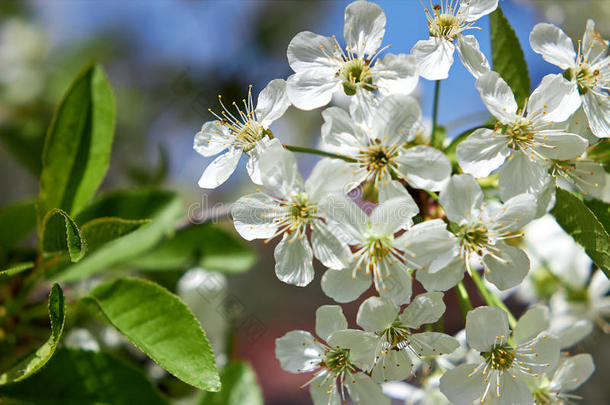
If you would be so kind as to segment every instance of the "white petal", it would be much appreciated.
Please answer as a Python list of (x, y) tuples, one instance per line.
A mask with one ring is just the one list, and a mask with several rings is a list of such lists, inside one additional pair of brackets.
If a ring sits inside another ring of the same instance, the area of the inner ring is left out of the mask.
[(455, 351), (461, 344), (453, 337), (443, 333), (433, 332), (424, 332), (422, 333), (413, 334), (411, 340), (411, 346), (420, 357), (427, 356), (436, 356), (449, 354)]
[(387, 145), (392, 145), (402, 143), (409, 140), (409, 136), (412, 132), (413, 128), (421, 122), (422, 113), (418, 101), (412, 97), (405, 95), (395, 94), (383, 98), (379, 105), (373, 120), (373, 131), (372, 136), (376, 139)]
[(264, 187), (269, 190), (272, 194), (288, 199), (297, 191), (303, 187), (303, 181), (298, 170), (296, 159), (293, 153), (283, 148), (280, 142), (275, 140), (261, 153), (259, 166), (261, 177)]
[(373, 369), (371, 376), (373, 380), (377, 382), (400, 381), (408, 378), (412, 371), (412, 364), (413, 362), (405, 350), (389, 350), (381, 354)]
[(590, 281), (588, 289), (588, 294), (590, 299), (594, 301), (601, 299), (607, 295), (610, 290), (610, 281), (606, 275), (600, 270), (596, 270), (593, 274)]
[(313, 279), (314, 275), (314, 271), (312, 263), (313, 255), (311, 247), (306, 238), (299, 239), (291, 236), (285, 233), (284, 236), (275, 249), (274, 256), (276, 262), (275, 271), (278, 278), (285, 283), (291, 284), (302, 287), (308, 285)]
[(588, 354), (580, 354), (575, 356), (569, 357), (562, 361), (553, 376), (551, 381), (550, 390), (554, 392), (566, 392), (573, 391), (585, 382), (593, 373), (595, 369), (592, 356)]
[(345, 195), (338, 194), (328, 195), (319, 208), (319, 213), (324, 216), (330, 229), (342, 240), (344, 240), (349, 244), (356, 244), (363, 241), (363, 233), (367, 231), (369, 227), (369, 218), (355, 202)]
[[(530, 369), (530, 373), (545, 373), (554, 368), (559, 359), (560, 351), (559, 341), (554, 337), (545, 332), (543, 332), (535, 338), (533, 344), (530, 343), (526, 348), (519, 349), (526, 353), (534, 353), (537, 355), (529, 357)], [(520, 356), (518, 352), (516, 356)]]
[(374, 84), (378, 89), (382, 96), (386, 96), (390, 94), (411, 94), (417, 85), (419, 77), (417, 73), (417, 61), (413, 55), (401, 54), (387, 54), (383, 59), (379, 61), (371, 68), (371, 72), (375, 78)]
[(347, 268), (342, 270), (335, 270), (331, 269), (326, 271), (322, 277), (321, 286), (324, 293), (335, 301), (341, 303), (351, 302), (358, 298), (361, 294), (369, 288), (371, 284), (371, 276), (365, 274), (361, 271), (356, 272), (356, 278), (351, 277), (353, 273), (351, 268)]
[(516, 286), (523, 280), (529, 271), (530, 265), (528, 256), (522, 249), (503, 244), (497, 243), (495, 247), (502, 251), (493, 255), (488, 254), (483, 257), (483, 261), (485, 268), (485, 278), (501, 290), (505, 290)]
[(463, 364), (455, 368), (447, 371), (440, 379), (440, 390), (454, 405), (472, 405), (474, 401), (482, 397), (485, 388), (484, 377), (482, 372), (472, 373), (478, 367), (474, 364)]
[(438, 80), (447, 79), (449, 71), (453, 63), (453, 55), (455, 47), (452, 43), (444, 39), (436, 38), (433, 37), (427, 40), (421, 40), (416, 43), (411, 50), (411, 54), (414, 55), (418, 63), (419, 74), (423, 77), (429, 80)]
[(499, 175), (499, 182), (500, 192), (503, 200), (507, 200), (516, 195), (524, 193), (536, 194), (544, 188), (548, 176), (547, 169), (547, 163), (536, 159), (531, 159), (522, 152), (514, 152), (509, 159), (500, 170)]
[(241, 150), (237, 149), (231, 149), (226, 153), (219, 156), (205, 169), (198, 183), (199, 187), (209, 189), (213, 189), (224, 183), (235, 170), (236, 167), (242, 154)]
[(370, 219), (371, 229), (376, 236), (391, 236), (403, 227), (403, 224), (407, 221), (411, 221), (412, 218), (419, 213), (419, 208), (412, 198), (408, 197), (399, 197), (384, 201), (375, 208), (371, 214)]
[(397, 239), (395, 245), (405, 251), (406, 258), (409, 263), (413, 263), (418, 267), (428, 267), (427, 271), (436, 272), (448, 265), (455, 257), (459, 256), (458, 249), (458, 242), (454, 235), (446, 229), (446, 224), (440, 219), (428, 220), (415, 225)]
[(345, 385), (346, 385), (351, 398), (355, 403), (363, 405), (390, 405), (391, 399), (383, 394), (381, 386), (373, 381), (369, 376), (363, 373), (358, 373), (345, 379)]
[(227, 129), (216, 120), (207, 122), (203, 125), (201, 131), (195, 135), (194, 144), (194, 150), (203, 156), (207, 157), (214, 156), (230, 146), (230, 142), (226, 139), (228, 138)]
[(483, 202), (483, 194), (481, 188), (474, 178), (470, 175), (462, 174), (462, 175), (453, 175), (444, 188), (440, 193), (439, 197), (439, 201), (444, 210), (451, 221), (459, 223), (463, 220), (468, 220), (476, 215)]
[(260, 158), (263, 153), (269, 146), (279, 142), (276, 138), (272, 140), (266, 137), (261, 140), (257, 142), (254, 148), (247, 153), (249, 157), (246, 167), (249, 175), (253, 183), (259, 185), (263, 184), (261, 175), (260, 166)]
[(276, 348), (275, 350), (276, 356), (280, 362), (282, 368), (287, 371), (294, 373), (310, 372), (318, 368), (323, 356), (325, 349), (320, 343), (316, 342), (314, 338), (309, 332), (297, 330), (289, 332), (281, 338), (276, 339)]
[(513, 405), (517, 404), (522, 405), (534, 405), (534, 400), (531, 392), (525, 383), (519, 378), (513, 378), (511, 371), (503, 374), (499, 377), (500, 391), (500, 397), (496, 399), (499, 405)]
[(471, 348), (481, 352), (489, 351), (492, 346), (497, 343), (506, 342), (509, 334), (508, 317), (505, 311), (499, 307), (483, 306), (474, 309), (467, 314), (466, 325), (466, 336), (468, 344)]
[(458, 144), (456, 152), (459, 165), (465, 172), (471, 174), (477, 178), (486, 177), (503, 163), (509, 154), (508, 143), (508, 138), (489, 129), (481, 128), (476, 130), (464, 140)]
[(351, 257), (351, 252), (346, 243), (333, 233), (330, 230), (325, 224), (320, 221), (315, 221), (312, 227), (311, 240), (314, 256), (326, 267), (334, 269), (342, 269), (348, 264)]
[(599, 57), (605, 57), (608, 46), (608, 41), (604, 40), (600, 33), (595, 29), (595, 23), (592, 19), (588, 19), (582, 45), (583, 53), (585, 55), (585, 59), (591, 62), (595, 62)]
[(581, 106), (581, 100), (576, 84), (568, 81), (560, 74), (551, 74), (545, 76), (538, 87), (532, 93), (527, 104), (528, 117), (545, 122), (564, 122)]
[(515, 343), (520, 343), (533, 338), (543, 331), (547, 330), (550, 326), (550, 317), (548, 308), (542, 305), (538, 305), (531, 308), (524, 314), (520, 317), (513, 331), (513, 338)]
[[(398, 306), (408, 303), (410, 300), (412, 292), (412, 279), (406, 267), (402, 266), (396, 261), (383, 260), (379, 263), (380, 273), (384, 275), (382, 281), (378, 277), (374, 277), (375, 286), (381, 297), (389, 300)], [(389, 277), (384, 276), (389, 273)]]
[(334, 92), (342, 85), (339, 79), (335, 78), (335, 71), (323, 68), (316, 68), (296, 73), (290, 76), (287, 81), (287, 94), (292, 104), (296, 107), (303, 110), (310, 110), (327, 105), (330, 101)]
[(544, 23), (539, 23), (534, 28), (530, 34), (529, 41), (533, 51), (543, 56), (544, 60), (557, 66), (565, 70), (575, 65), (576, 54), (574, 48), (572, 40), (559, 28), (552, 24)]
[(277, 228), (274, 222), (275, 212), (279, 207), (276, 201), (267, 195), (262, 193), (257, 193), (243, 196), (233, 205), (231, 213), (234, 221), (235, 230), (245, 239), (250, 241), (256, 239), (266, 239), (273, 236)]
[(414, 188), (436, 191), (440, 190), (448, 179), (451, 174), (451, 165), (447, 157), (442, 152), (437, 149), (427, 146), (420, 145), (405, 150), (400, 153), (396, 160), (398, 164), (398, 173), (402, 177)]
[(593, 325), (591, 321), (586, 319), (576, 320), (571, 317), (562, 319), (554, 318), (552, 320), (551, 332), (559, 339), (560, 347), (564, 349), (571, 347), (578, 343), (591, 334), (593, 330)]
[(572, 163), (571, 169), (568, 172), (570, 179), (579, 190), (586, 196), (590, 196), (599, 199), (603, 198), (603, 191), (606, 184), (606, 173), (603, 164), (598, 162), (585, 160), (577, 160)]
[(496, 9), (498, 4), (498, 0), (461, 0), (460, 7), (459, 9), (465, 21), (473, 21), (491, 13)]
[(330, 194), (344, 194), (349, 191), (346, 185), (354, 181), (353, 168), (347, 162), (337, 159), (325, 158), (318, 161), (305, 183), (305, 188), (311, 201), (320, 201)]
[(416, 278), (423, 286), (428, 291), (445, 291), (451, 289), (463, 279), (465, 270), (465, 266), (464, 261), (459, 259), (459, 258), (433, 273), (427, 270), (418, 270), (416, 274)]
[(589, 126), (594, 135), (601, 138), (606, 138), (610, 137), (610, 100), (607, 95), (602, 94), (588, 90), (584, 97), (583, 107), (589, 122)]
[(398, 316), (399, 309), (400, 308), (390, 302), (379, 297), (370, 297), (363, 302), (360, 306), (357, 315), (357, 324), (367, 331), (377, 333), (382, 331), (391, 326)]
[(457, 48), (459, 56), (467, 70), (477, 79), (484, 74), (490, 71), (489, 63), (484, 54), (480, 51), (478, 42), (473, 35), (458, 35), (458, 46)]
[[(334, 380), (326, 373), (314, 379), (310, 384), (310, 392), (312, 399), (314, 405), (342, 405), (342, 396), (338, 390)], [(332, 384), (332, 388), (328, 387)]]
[(324, 123), (321, 130), (322, 140), (325, 149), (347, 156), (354, 156), (362, 149), (367, 147), (369, 143), (366, 133), (361, 129), (350, 115), (343, 109), (336, 107), (332, 107), (325, 109), (322, 113)]
[(259, 94), (255, 111), (258, 120), (264, 128), (268, 128), (271, 123), (281, 117), (290, 105), (290, 101), (286, 93), (286, 82), (282, 79), (275, 79), (270, 82)]
[(308, 31), (304, 31), (297, 34), (290, 42), (287, 49), (287, 56), (290, 66), (295, 72), (299, 72), (314, 69), (338, 70), (337, 62), (332, 57), (335, 53), (335, 43), (332, 38), (316, 34)]
[(316, 324), (315, 329), (318, 336), (327, 342), (329, 338), (335, 331), (342, 330), (349, 328), (348, 327), (347, 321), (340, 306), (336, 305), (323, 305), (316, 310)]
[(542, 155), (552, 159), (567, 160), (580, 156), (588, 147), (588, 141), (584, 138), (578, 135), (558, 130), (543, 130), (534, 135), (534, 137), (538, 143), (534, 148)]
[(512, 91), (508, 85), (497, 72), (491, 71), (482, 75), (476, 82), (476, 86), (480, 93), (483, 102), (486, 106), (490, 113), (503, 123), (508, 123), (513, 120), (517, 111), (517, 105)]
[[(556, 184), (555, 179), (551, 176), (546, 176), (544, 184), (542, 190), (535, 194), (537, 202), (537, 207), (536, 211), (535, 218), (538, 218), (546, 214), (554, 207), (556, 199)], [(510, 198), (510, 196), (501, 189), (500, 192), (503, 197)]]
[(379, 338), (374, 334), (360, 330), (347, 329), (349, 330), (340, 330), (331, 334), (327, 342), (328, 342), (329, 346), (342, 348), (350, 350), (349, 359), (351, 363), (364, 370), (369, 370), (373, 365), (375, 358), (375, 348)]
[[(395, 180), (390, 181), (386, 181), (382, 182), (378, 185), (378, 199), (380, 203), (395, 198), (408, 198), (412, 199), (408, 191), (403, 184)], [(406, 220), (406, 227), (408, 227), (412, 224), (412, 220)]]
[(427, 293), (421, 294), (414, 298), (412, 302), (408, 305), (400, 316), (402, 323), (406, 326), (412, 329), (419, 329), (422, 325), (436, 322), (443, 314), (446, 308), (443, 299), (443, 293), (439, 292), (429, 292)]
[(493, 219), (495, 227), (503, 231), (516, 232), (535, 218), (537, 205), (535, 196), (528, 194), (520, 194), (508, 200), (496, 214)]
[(385, 31), (386, 17), (383, 11), (377, 4), (365, 1), (355, 1), (347, 6), (345, 10), (345, 14), (344, 37), (349, 48), (360, 56), (374, 54), (381, 44)]

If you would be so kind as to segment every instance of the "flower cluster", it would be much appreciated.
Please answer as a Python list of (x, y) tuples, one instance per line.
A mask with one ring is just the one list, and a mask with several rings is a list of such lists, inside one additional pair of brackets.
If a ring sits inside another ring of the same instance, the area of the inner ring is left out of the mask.
[[(573, 249), (585, 255), (566, 234), (545, 232), (557, 186), (582, 193), (586, 198), (607, 199), (605, 166), (587, 157), (588, 149), (600, 138), (610, 137), (610, 59), (606, 56), (607, 45), (590, 20), (576, 50), (564, 32), (550, 24), (537, 24), (530, 36), (531, 47), (547, 61), (560, 67), (565, 73), (545, 76), (523, 105), (518, 104), (508, 83), (491, 68), (475, 37), (464, 32), (477, 28), (477, 20), (498, 8), (497, 0), (445, 0), (424, 10), (431, 36), (416, 43), (409, 54), (391, 54), (383, 43), (386, 17), (379, 5), (357, 0), (346, 7), (343, 40), (306, 31), (295, 35), (286, 52), (293, 76), (271, 81), (254, 102), (251, 89), (243, 102), (228, 109), (219, 96), (222, 111), (195, 136), (195, 150), (206, 157), (222, 153), (205, 170), (198, 185), (213, 189), (228, 179), (243, 154), (248, 155), (247, 171), (258, 191), (240, 198), (231, 208), (235, 228), (244, 239), (278, 240), (274, 254), (276, 275), (283, 282), (303, 287), (315, 280), (314, 258), (326, 269), (320, 280), (323, 292), (339, 304), (361, 299), (356, 322), (360, 329), (350, 329), (339, 305), (324, 305), (316, 313), (316, 337), (305, 331), (291, 331), (276, 341), (276, 354), (284, 370), (294, 373), (314, 373), (308, 384), (315, 405), (341, 404), (348, 395), (355, 404), (390, 404), (390, 397), (406, 399), (407, 403), (455, 403), (543, 404), (562, 403), (594, 372), (592, 357), (585, 353), (570, 357), (563, 351), (586, 337), (597, 323), (607, 330), (604, 318), (610, 316), (609, 280), (599, 270), (589, 279), (592, 265), (586, 258), (584, 277), (573, 277), (580, 265), (552, 261)], [(431, 141), (438, 128), (433, 124), (431, 136), (424, 134), (422, 112), (414, 92), (420, 78), (438, 80), (447, 78), (456, 48), (493, 120), (465, 135), (452, 156), (445, 144)], [(284, 145), (269, 128), (291, 105), (305, 111), (328, 105), (337, 92), (349, 97), (348, 109), (330, 105), (322, 111), (321, 150)], [(465, 320), (465, 330), (452, 336), (441, 332), (443, 316), (451, 316), (444, 303), (444, 292), (455, 288)], [(533, 306), (517, 321), (500, 300), (511, 293)], [(301, 177), (294, 151), (323, 155), (305, 180)], [(467, 274), (488, 305), (473, 309), (463, 279)], [(414, 279), (427, 291), (414, 296)], [(366, 211), (364, 201), (376, 203), (374, 209)], [(554, 240), (568, 237), (570, 248)], [(573, 123), (581, 115), (588, 124)]]

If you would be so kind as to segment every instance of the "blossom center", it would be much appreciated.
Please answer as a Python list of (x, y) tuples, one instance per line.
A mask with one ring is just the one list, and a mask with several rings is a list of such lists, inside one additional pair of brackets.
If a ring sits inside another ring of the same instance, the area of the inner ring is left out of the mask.
[(237, 142), (241, 149), (245, 152), (247, 152), (251, 150), (255, 147), (257, 142), (261, 140), (266, 134), (266, 132), (262, 125), (256, 121), (250, 120), (238, 127), (234, 125), (230, 125), (229, 128), (234, 134)]
[(570, 68), (563, 72), (563, 76), (569, 80), (577, 83), (579, 92), (582, 95), (586, 94), (589, 90), (596, 87), (598, 82), (601, 78), (601, 74), (599, 69), (594, 69), (587, 63), (582, 63), (576, 68)]
[(441, 13), (440, 9), (435, 8), (434, 15), (434, 19), (429, 24), (429, 34), (434, 37), (447, 39), (452, 42), (460, 31), (460, 20), (455, 15), (447, 13)]
[(553, 404), (553, 402), (552, 393), (547, 389), (538, 389), (532, 393), (535, 404), (540, 405), (549, 405)]
[(335, 374), (339, 374), (347, 372), (356, 372), (356, 367), (350, 362), (349, 353), (349, 349), (336, 348), (332, 348), (327, 351), (325, 355), (325, 360), (321, 364), (321, 366), (327, 368), (330, 372)]
[(389, 350), (389, 349), (400, 350), (408, 345), (408, 341), (411, 334), (408, 328), (404, 327), (400, 321), (401, 320), (395, 320), (392, 325), (384, 330), (379, 334), (385, 341), (384, 349)]
[(489, 230), (485, 225), (481, 224), (476, 224), (472, 226), (468, 226), (464, 225), (459, 228), (458, 236), (461, 241), (463, 247), (467, 248), (468, 251), (473, 251), (480, 252), (482, 248), (486, 247), (489, 243)]
[(398, 148), (394, 147), (388, 147), (378, 144), (373, 144), (368, 150), (363, 153), (363, 164), (366, 170), (369, 174), (370, 179), (376, 183), (384, 178), (386, 178), (391, 175), (391, 169), (393, 168), (395, 159), (398, 155)]
[(497, 124), (498, 128), (496, 129), (501, 129), (504, 134), (508, 135), (508, 146), (515, 151), (520, 150), (526, 150), (534, 141), (534, 127), (529, 121), (523, 120), (519, 120), (519, 121), (505, 125)]
[(340, 74), (343, 80), (343, 84), (344, 90), (347, 95), (355, 95), (358, 88), (361, 87), (368, 90), (374, 90), (372, 83), (372, 75), (370, 70), (368, 61), (358, 58), (360, 59), (353, 59), (346, 62), (341, 69)]
[(303, 192), (298, 192), (292, 199), (288, 205), (291, 221), (290, 230), (296, 230), (302, 228), (311, 222), (315, 218), (316, 210), (316, 206), (310, 203), (307, 194)]
[(481, 355), (485, 360), (486, 364), (493, 369), (496, 370), (504, 371), (512, 367), (513, 363), (515, 359), (515, 354), (513, 348), (506, 344), (498, 344), (493, 346), (489, 352), (482, 352)]

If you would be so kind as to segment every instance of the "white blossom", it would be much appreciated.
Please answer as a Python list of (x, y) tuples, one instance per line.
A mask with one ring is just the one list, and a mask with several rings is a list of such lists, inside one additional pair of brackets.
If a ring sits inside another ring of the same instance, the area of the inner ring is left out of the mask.
[(534, 404), (532, 393), (526, 384), (527, 378), (539, 376), (551, 369), (559, 359), (559, 346), (556, 339), (544, 331), (548, 324), (548, 313), (538, 308), (532, 309), (519, 319), (511, 336), (506, 312), (498, 307), (479, 307), (469, 312), (466, 321), (466, 335), (469, 346), (481, 353), (481, 363), (466, 363), (446, 372), (441, 379), (440, 389), (454, 405), (470, 405), (475, 401), (482, 403), (493, 399), (502, 405), (520, 404), (521, 405)]
[(342, 88), (347, 95), (367, 96), (363, 93), (370, 93), (376, 90), (382, 95), (393, 94), (410, 94), (416, 86), (418, 79), (416, 63), (414, 56), (403, 54), (388, 54), (380, 60), (380, 53), (388, 47), (380, 48), (385, 31), (386, 16), (378, 5), (365, 1), (356, 1), (346, 6), (344, 35), (347, 45), (344, 50), (334, 36), (327, 37), (307, 31), (301, 32), (294, 37), (288, 46), (287, 55), (290, 66), (295, 73), (288, 78), (288, 95), (291, 101), (298, 109), (311, 110), (328, 104), (334, 93)]
[(218, 98), (223, 110), (220, 115), (214, 114), (218, 120), (206, 122), (195, 137), (194, 148), (199, 154), (208, 157), (216, 155), (226, 150), (226, 153), (220, 155), (206, 168), (198, 183), (201, 188), (213, 189), (225, 182), (234, 171), (244, 151), (250, 158), (246, 168), (253, 182), (261, 185), (260, 173), (258, 165), (260, 154), (273, 136), (269, 128), (272, 122), (280, 118), (290, 105), (286, 92), (286, 84), (284, 80), (278, 79), (272, 81), (263, 89), (259, 95), (256, 106), (254, 104), (250, 86), (247, 100), (243, 99), (243, 108), (233, 101), (236, 112), (234, 114), (223, 104), (221, 95)]
[(490, 70), (489, 64), (484, 54), (480, 51), (478, 42), (473, 35), (464, 35), (463, 31), (480, 28), (474, 26), (477, 19), (490, 13), (497, 8), (498, 0), (443, 0), (438, 4), (433, 5), (430, 1), (431, 9), (424, 9), (427, 20), (430, 36), (428, 40), (421, 40), (416, 43), (411, 52), (417, 59), (419, 74), (429, 80), (437, 80), (446, 79), (453, 62), (453, 55), (457, 44), (458, 53), (464, 65), (476, 79)]
[(506, 199), (525, 192), (538, 193), (544, 188), (553, 161), (569, 160), (581, 155), (588, 146), (587, 140), (576, 134), (568, 133), (559, 123), (566, 121), (578, 107), (572, 94), (578, 91), (562, 78), (554, 75), (546, 75), (537, 89), (535, 89), (523, 109), (519, 111), (512, 90), (497, 72), (489, 72), (480, 77), (476, 83), (484, 103), (491, 114), (499, 120), (494, 129), (481, 128), (475, 131), (457, 147), (457, 160), (464, 171), (478, 178), (487, 176), (493, 171), (501, 166), (499, 173), (499, 184), (502, 198)]
[(536, 405), (562, 405), (583, 398), (569, 393), (579, 387), (593, 374), (595, 367), (591, 355), (587, 354), (580, 354), (578, 355), (561, 359), (558, 366), (550, 377), (543, 375), (532, 379), (527, 383), (532, 391)]
[(533, 50), (542, 56), (546, 61), (564, 69), (563, 78), (570, 83), (575, 90), (569, 94), (575, 99), (569, 101), (580, 105), (581, 100), (591, 131), (600, 138), (610, 137), (610, 58), (607, 54), (608, 41), (604, 40), (596, 29), (594, 21), (589, 18), (582, 42), (578, 40), (578, 48), (575, 50), (572, 40), (559, 28), (552, 24), (542, 23), (536, 25), (530, 35), (530, 44)]

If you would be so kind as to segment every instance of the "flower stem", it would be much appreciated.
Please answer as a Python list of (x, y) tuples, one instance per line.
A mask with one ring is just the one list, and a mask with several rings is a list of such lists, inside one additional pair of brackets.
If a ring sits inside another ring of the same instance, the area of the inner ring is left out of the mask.
[(507, 313), (511, 329), (515, 329), (514, 328), (517, 322), (511, 312), (506, 306), (503, 301), (489, 290), (485, 285), (481, 277), (478, 272), (473, 270), (470, 273), (471, 278), (479, 290), (484, 299), (488, 305), (497, 306), (503, 309)]
[(431, 145), (436, 145), (436, 139), (435, 139), (437, 123), (438, 113), (439, 96), (440, 90), (440, 85), (441, 81), (437, 80), (435, 83), (434, 96), (433, 106), (432, 127), (432, 132), (430, 142)]
[(459, 282), (456, 287), (456, 292), (458, 300), (459, 307), (463, 317), (465, 321), (466, 319), (467, 313), (473, 309), (468, 293), (465, 287), (462, 282)]
[(333, 153), (320, 150), (313, 148), (304, 147), (288, 145), (282, 145), (287, 149), (291, 151), (296, 152), (314, 154), (322, 156), (340, 159), (349, 162), (356, 162), (356, 160), (352, 158), (346, 156)]

